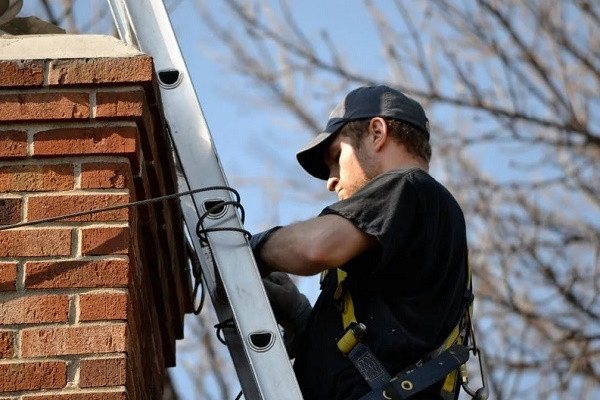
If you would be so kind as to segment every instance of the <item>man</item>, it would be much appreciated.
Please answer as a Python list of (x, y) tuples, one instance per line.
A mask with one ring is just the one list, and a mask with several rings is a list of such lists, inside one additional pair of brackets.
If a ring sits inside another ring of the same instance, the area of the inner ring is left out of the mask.
[[(467, 278), (467, 249), (464, 217), (458, 204), (449, 192), (427, 173), (431, 154), (428, 121), (421, 106), (400, 92), (386, 86), (360, 87), (349, 93), (331, 114), (325, 131), (313, 139), (297, 156), (299, 163), (309, 174), (327, 181), (327, 189), (337, 193), (339, 201), (325, 208), (318, 217), (283, 227), (278, 227), (254, 236), (251, 243), (262, 271), (281, 271), (297, 275), (309, 275), (338, 268), (348, 273), (345, 281), (339, 286), (337, 273), (327, 273), (321, 284), (321, 293), (313, 309), (284, 274), (272, 273), (264, 282), (278, 321), (284, 327), (286, 341), (295, 360), (294, 368), (305, 399), (357, 399), (371, 390), (352, 362), (337, 348), (336, 343), (344, 331), (338, 289), (348, 291), (353, 301), (356, 320), (366, 325), (367, 331), (362, 340), (391, 374), (395, 374), (425, 357), (441, 345), (458, 322), (464, 309), (463, 299)], [(421, 398), (435, 398), (441, 384), (421, 394)]]

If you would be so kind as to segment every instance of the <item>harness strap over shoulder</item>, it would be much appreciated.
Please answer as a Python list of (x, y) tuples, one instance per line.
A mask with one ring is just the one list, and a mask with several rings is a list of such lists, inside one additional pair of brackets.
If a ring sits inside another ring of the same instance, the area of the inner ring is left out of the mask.
[(336, 269), (337, 277), (337, 285), (336, 289), (334, 293), (334, 300), (339, 303), (341, 309), (343, 326), (345, 331), (349, 327), (352, 322), (356, 323), (357, 322), (355, 314), (353, 301), (349, 291), (345, 285), (345, 280), (347, 276), (346, 272), (339, 268)]

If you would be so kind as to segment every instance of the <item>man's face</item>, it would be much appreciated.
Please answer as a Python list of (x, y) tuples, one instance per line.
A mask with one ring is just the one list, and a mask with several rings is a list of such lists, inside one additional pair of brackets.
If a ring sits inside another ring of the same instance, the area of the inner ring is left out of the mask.
[(330, 172), (326, 187), (331, 191), (336, 191), (339, 199), (343, 200), (348, 198), (361, 188), (371, 179), (375, 176), (375, 170), (372, 158), (370, 158), (367, 137), (365, 134), (356, 147), (353, 143), (352, 139), (344, 135), (338, 134), (325, 151), (325, 160)]

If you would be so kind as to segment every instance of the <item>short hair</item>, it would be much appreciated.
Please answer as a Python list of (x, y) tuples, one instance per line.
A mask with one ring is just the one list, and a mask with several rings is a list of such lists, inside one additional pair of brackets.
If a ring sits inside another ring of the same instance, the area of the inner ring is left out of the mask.
[[(389, 118), (383, 118), (387, 124), (390, 135), (393, 139), (405, 146), (408, 152), (418, 156), (429, 162), (431, 158), (432, 152), (427, 133), (413, 125), (407, 122)], [(341, 128), (339, 134), (350, 138), (354, 146), (358, 147), (360, 140), (367, 131), (372, 118), (367, 119), (362, 119), (348, 122)]]

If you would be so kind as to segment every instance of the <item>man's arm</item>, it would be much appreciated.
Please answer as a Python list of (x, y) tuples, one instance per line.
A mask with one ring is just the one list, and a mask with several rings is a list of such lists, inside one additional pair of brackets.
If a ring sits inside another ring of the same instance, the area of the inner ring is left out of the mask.
[(269, 269), (286, 272), (297, 275), (312, 275), (327, 269), (338, 267), (360, 254), (375, 247), (377, 243), (376, 238), (363, 232), (346, 219), (337, 215), (329, 214), (305, 221), (286, 226), (272, 233), (262, 247), (260, 254), (261, 260)]

